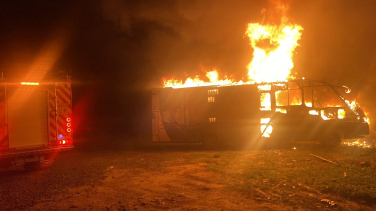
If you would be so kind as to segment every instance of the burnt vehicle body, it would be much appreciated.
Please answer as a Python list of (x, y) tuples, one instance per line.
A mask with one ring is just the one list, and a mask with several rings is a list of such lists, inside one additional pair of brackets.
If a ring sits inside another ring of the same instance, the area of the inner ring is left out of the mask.
[(154, 142), (200, 142), (210, 146), (217, 142), (234, 141), (247, 141), (258, 140), (262, 137), (280, 140), (314, 140), (331, 145), (337, 145), (341, 143), (341, 139), (361, 138), (369, 134), (369, 126), (365, 119), (365, 114), (358, 106), (350, 104), (341, 94), (336, 86), (322, 82), (304, 79), (282, 82), (224, 86), (206, 86), (172, 89), (174, 88), (161, 88), (152, 90), (152, 130)]

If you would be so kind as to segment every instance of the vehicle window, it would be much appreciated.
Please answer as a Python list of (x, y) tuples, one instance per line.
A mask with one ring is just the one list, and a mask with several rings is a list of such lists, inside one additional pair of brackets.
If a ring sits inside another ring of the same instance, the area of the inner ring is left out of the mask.
[(296, 84), (291, 82), (290, 84), (289, 82), (289, 90), (283, 90), (277, 91), (275, 92), (276, 104), (278, 106), (288, 106), (301, 105), (302, 103), (302, 92), (300, 88)]
[(312, 91), (312, 87), (304, 87), (304, 100), (305, 104), (307, 107), (311, 107), (313, 106), (312, 102), (313, 98)]
[(289, 105), (301, 105), (302, 103), (302, 93), (301, 89), (296, 89), (294, 90), (289, 90)]
[(346, 105), (345, 104), (342, 100), (330, 87), (326, 86), (319, 86), (313, 88), (314, 92), (313, 96), (314, 102), (314, 107), (318, 108), (335, 107), (343, 107)]
[(280, 91), (276, 91), (275, 94), (276, 102), (276, 106), (288, 106), (288, 90), (282, 90)]
[(271, 100), (270, 93), (261, 93), (260, 98), (260, 103), (261, 107), (260, 110), (265, 111), (271, 111)]

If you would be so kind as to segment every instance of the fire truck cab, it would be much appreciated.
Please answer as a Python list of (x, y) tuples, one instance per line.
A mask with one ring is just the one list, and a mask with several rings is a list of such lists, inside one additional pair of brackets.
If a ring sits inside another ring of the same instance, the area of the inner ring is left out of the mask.
[(67, 81), (53, 82), (10, 82), (4, 80), (0, 81), (0, 167), (8, 167), (12, 165), (24, 165), (27, 170), (35, 170), (51, 164), (58, 153), (69, 150), (73, 148), (72, 121), (72, 97), (71, 82), (68, 77)]
[(212, 145), (218, 142), (231, 141), (258, 141), (268, 139), (279, 140), (310, 140), (319, 141), (323, 144), (332, 145), (341, 145), (341, 139), (361, 138), (369, 134), (369, 126), (365, 115), (358, 105), (347, 101), (341, 94), (339, 90), (347, 87), (340, 87), (318, 81), (301, 79), (282, 82), (224, 86), (205, 86), (175, 89), (171, 88), (152, 89), (152, 130), (154, 142), (200, 142), (206, 145)]

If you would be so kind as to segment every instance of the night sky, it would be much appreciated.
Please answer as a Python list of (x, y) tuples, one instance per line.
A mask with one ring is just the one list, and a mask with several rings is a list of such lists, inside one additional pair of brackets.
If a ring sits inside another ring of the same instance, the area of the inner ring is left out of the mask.
[[(166, 76), (180, 76), (202, 74), (199, 66), (216, 67), (222, 72), (240, 79), (247, 76), (246, 66), (252, 59), (252, 49), (245, 34), (247, 23), (262, 21), (263, 17), (260, 12), (264, 8), (272, 10), (269, 1), (222, 0), (150, 1), (105, 0), (101, 1), (15, 1), (0, 2), (0, 69), (6, 79), (16, 79), (31, 71), (43, 69), (46, 73), (45, 78), (67, 74), (72, 74), (76, 131), (99, 129), (95, 125), (101, 125), (103, 132), (122, 133), (140, 132), (147, 133), (150, 129), (150, 88), (161, 86), (161, 77)], [(286, 1), (289, 5), (288, 17), (291, 22), (301, 25), (304, 29), (294, 59), (295, 66), (292, 71), (299, 77), (322, 80), (339, 85), (348, 85), (362, 104), (372, 113), (371, 120), (376, 121), (375, 93), (376, 89), (376, 0), (317, 0), (315, 1)], [(265, 21), (272, 23), (278, 19), (270, 12)]]

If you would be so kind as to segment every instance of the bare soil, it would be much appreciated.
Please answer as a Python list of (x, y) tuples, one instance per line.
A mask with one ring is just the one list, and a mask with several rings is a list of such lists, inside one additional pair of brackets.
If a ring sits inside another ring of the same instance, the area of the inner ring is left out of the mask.
[[(53, 208), (59, 210), (70, 210), (68, 209), (89, 210), (245, 210), (249, 209), (266, 210), (289, 210), (289, 207), (280, 206), (271, 204), (256, 203), (255, 201), (246, 198), (240, 194), (227, 189), (227, 184), (226, 177), (207, 170), (207, 163), (192, 163), (183, 158), (193, 153), (189, 152), (180, 152), (179, 156), (173, 155), (174, 159), (168, 160), (160, 159), (156, 158), (157, 154), (138, 155), (133, 158), (138, 162), (145, 163), (152, 168), (124, 168), (116, 165), (116, 163), (107, 167), (105, 174), (105, 178), (95, 185), (70, 188), (65, 192), (56, 196), (52, 199), (48, 198), (34, 205), (30, 210), (45, 210)], [(209, 154), (214, 157), (215, 152), (199, 152)], [(159, 160), (162, 163), (153, 163)], [(165, 155), (159, 154), (161, 156), (165, 157)]]
[[(19, 197), (27, 197), (27, 201), (16, 201), (8, 195), (13, 195), (12, 190), (0, 190), (0, 196), (2, 200), (7, 198), (8, 202), (0, 201), (0, 205), (6, 210), (262, 210), (372, 210), (376, 207), (336, 194), (321, 191), (309, 182), (295, 182), (287, 177), (278, 177), (274, 179), (266, 175), (259, 177), (253, 176), (273, 165), (267, 162), (272, 162), (279, 166), (283, 166), (284, 171), (291, 171), (297, 167), (292, 167), (290, 163), (301, 159), (314, 165), (332, 166), (332, 164), (309, 157), (309, 152), (303, 159), (299, 154), (295, 157), (287, 156), (294, 149), (245, 150), (241, 148), (228, 148), (217, 150), (204, 150), (198, 145), (150, 145), (146, 147), (140, 146), (136, 147), (122, 146), (115, 149), (91, 149), (86, 151), (79, 147), (70, 152), (59, 155), (54, 165), (50, 168), (41, 172), (23, 173), (21, 169), (16, 169), (0, 174), (0, 178), (7, 180), (8, 187), (12, 187), (11, 182), (18, 188), (17, 192)], [(39, 188), (43, 192), (36, 195), (27, 192), (32, 192)], [(30, 180), (39, 180), (38, 184), (33, 184)], [(25, 184), (19, 187), (15, 183)]]

